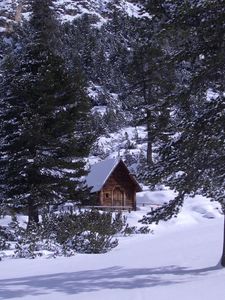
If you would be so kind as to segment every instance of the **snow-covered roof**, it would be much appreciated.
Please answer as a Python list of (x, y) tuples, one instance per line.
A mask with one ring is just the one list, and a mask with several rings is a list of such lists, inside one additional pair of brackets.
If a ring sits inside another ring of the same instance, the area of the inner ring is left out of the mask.
[(117, 158), (113, 158), (111, 159), (107, 159), (96, 164), (92, 165), (89, 173), (86, 178), (86, 180), (88, 187), (92, 187), (91, 192), (95, 192), (100, 191), (102, 187), (105, 183), (119, 162), (121, 160)]

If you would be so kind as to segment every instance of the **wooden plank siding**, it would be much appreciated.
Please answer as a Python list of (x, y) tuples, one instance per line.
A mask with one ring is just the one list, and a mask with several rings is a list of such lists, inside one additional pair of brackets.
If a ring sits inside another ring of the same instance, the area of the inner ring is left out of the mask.
[(102, 161), (91, 166), (90, 171), (86, 178), (87, 184), (91, 191), (92, 195), (91, 199), (86, 201), (86, 205), (90, 205), (104, 208), (105, 209), (108, 207), (110, 210), (115, 209), (136, 210), (136, 192), (140, 192), (142, 190), (136, 179), (129, 171), (122, 159), (111, 158)]
[(125, 207), (130, 207), (135, 210), (136, 208), (136, 190), (137, 188), (133, 181), (132, 181), (130, 177), (129, 172), (122, 162), (118, 164), (118, 165), (109, 177), (102, 188), (99, 201), (100, 205), (104, 206), (108, 206), (113, 207), (111, 206), (120, 207), (118, 206)]

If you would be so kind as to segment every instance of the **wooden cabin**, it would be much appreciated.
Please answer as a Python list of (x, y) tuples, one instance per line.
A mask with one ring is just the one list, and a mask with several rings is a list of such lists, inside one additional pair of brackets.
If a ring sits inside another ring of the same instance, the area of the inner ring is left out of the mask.
[(108, 207), (118, 209), (129, 209), (136, 210), (136, 192), (140, 192), (142, 190), (140, 186), (135, 178), (129, 171), (126, 165), (121, 159), (107, 159), (91, 166), (91, 168), (86, 180), (88, 185), (91, 189), (91, 193), (96, 195), (96, 205), (106, 208)]

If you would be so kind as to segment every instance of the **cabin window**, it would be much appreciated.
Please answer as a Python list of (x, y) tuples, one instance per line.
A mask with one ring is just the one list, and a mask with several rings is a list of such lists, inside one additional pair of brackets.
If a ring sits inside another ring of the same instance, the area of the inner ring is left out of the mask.
[(109, 198), (109, 193), (107, 193), (105, 194), (106, 198)]

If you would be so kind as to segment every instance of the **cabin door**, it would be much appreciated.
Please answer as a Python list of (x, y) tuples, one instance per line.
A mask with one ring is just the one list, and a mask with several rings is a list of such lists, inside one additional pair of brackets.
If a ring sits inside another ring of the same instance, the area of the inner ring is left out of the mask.
[(116, 187), (113, 191), (113, 206), (123, 206), (124, 204), (124, 191), (123, 191), (118, 187)]

